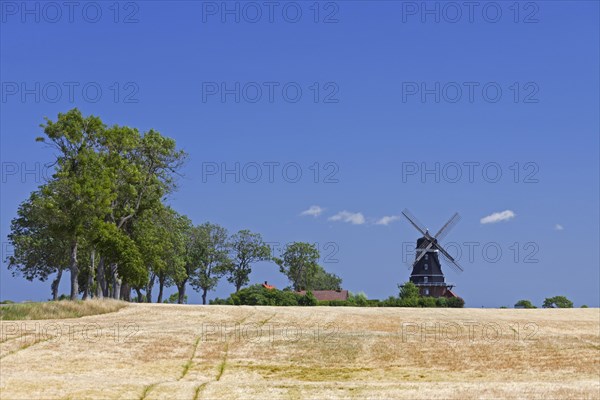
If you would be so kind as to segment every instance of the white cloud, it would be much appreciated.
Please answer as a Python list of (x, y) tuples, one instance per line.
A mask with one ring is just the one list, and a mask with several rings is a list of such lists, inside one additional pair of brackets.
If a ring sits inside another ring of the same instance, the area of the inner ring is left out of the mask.
[(299, 215), (304, 216), (310, 216), (317, 217), (321, 215), (323, 213), (324, 209), (319, 206), (315, 205), (313, 205), (308, 209), (304, 211)]
[(554, 228), (556, 231), (560, 231), (564, 230), (564, 227), (560, 224), (556, 224)]
[(337, 221), (348, 222), (355, 225), (361, 225), (365, 223), (365, 216), (361, 213), (356, 213), (345, 211), (343, 211), (329, 218), (330, 221)]
[(513, 218), (515, 218), (516, 214), (512, 211), (510, 210), (506, 210), (501, 212), (497, 212), (485, 217), (480, 220), (481, 224), (484, 224), (495, 223), (503, 221), (507, 221)]
[(386, 226), (395, 221), (399, 220), (401, 218), (398, 216), (384, 216), (375, 223), (378, 225), (382, 225)]

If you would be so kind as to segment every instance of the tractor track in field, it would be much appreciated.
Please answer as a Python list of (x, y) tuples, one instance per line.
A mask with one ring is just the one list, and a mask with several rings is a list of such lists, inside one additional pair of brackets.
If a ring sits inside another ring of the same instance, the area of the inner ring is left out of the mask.
[(4, 343), (12, 341), (17, 339), (21, 339), (26, 337), (28, 336), (35, 335), (35, 333), (25, 333), (23, 334), (18, 336), (10, 337), (0, 340), (0, 344), (4, 344)]
[[(145, 400), (152, 389), (153, 389), (161, 383), (154, 383), (154, 384), (147, 385), (144, 389), (140, 398), (138, 399), (141, 400)], [(164, 382), (160, 382), (162, 383)]]
[(228, 341), (225, 345), (225, 349), (223, 357), (221, 362), (219, 365), (218, 373), (215, 379), (215, 381), (220, 381), (220, 380), (223, 375), (224, 374), (227, 363), (227, 359), (229, 351), (229, 343)]
[(202, 392), (209, 383), (210, 382), (205, 382), (197, 387), (194, 395), (193, 400), (198, 400), (201, 398), (199, 397)]
[(266, 319), (259, 322), (259, 327), (261, 327), (261, 328), (268, 322), (274, 318), (277, 314), (276, 312)]
[[(225, 344), (224, 354), (221, 362), (218, 367), (218, 372), (215, 378), (215, 382), (220, 381), (225, 371), (227, 364), (227, 359), (229, 355), (229, 345), (232, 338), (228, 338), (227, 342)], [(257, 313), (256, 307), (254, 307), (254, 311), (246, 316), (235, 324), (241, 325), (242, 324), (251, 317)]]
[(40, 339), (35, 341), (31, 343), (28, 343), (22, 346), (17, 349), (7, 353), (7, 354), (0, 356), (0, 360), (24, 350), (28, 349), (34, 346), (51, 340), (55, 338), (54, 337), (53, 335), (52, 337)]
[[(229, 338), (225, 345), (223, 358), (218, 366), (218, 371), (215, 377), (213, 382), (219, 382), (225, 372), (227, 364), (227, 359), (229, 355), (229, 344), (231, 339)], [(204, 382), (196, 388), (195, 394), (193, 400), (197, 400), (200, 399), (200, 395), (204, 390), (211, 382)], [(254, 311), (250, 313), (240, 320), (235, 323), (241, 325), (241, 324), (257, 313), (256, 307)], [(263, 322), (261, 326), (276, 315), (275, 314)]]
[(193, 364), (193, 360), (197, 352), (201, 338), (203, 336), (199, 335), (196, 339), (191, 356), (190, 357), (184, 366), (183, 369), (182, 373), (178, 380), (179, 381), (183, 379), (186, 376)]
[[(182, 381), (192, 368), (194, 364), (193, 360), (197, 354), (202, 335), (199, 335), (195, 340), (192, 349), (191, 355), (184, 365), (180, 377), (174, 381), (178, 382)], [(229, 343), (231, 339), (229, 339), (225, 344), (224, 354), (218, 366), (218, 371), (213, 382), (219, 382), (224, 373), (226, 368), (228, 355), (229, 355)], [(144, 387), (139, 400), (145, 400), (151, 392), (162, 384), (172, 382), (172, 380), (164, 380), (162, 381), (153, 383)], [(193, 400), (197, 400), (200, 399), (200, 395), (205, 388), (212, 382), (208, 381), (201, 384), (195, 390)], [(256, 314), (257, 310), (255, 309), (240, 320), (234, 323), (240, 325), (251, 317)], [(260, 326), (262, 326), (277, 314), (273, 314), (273, 315), (260, 323)]]

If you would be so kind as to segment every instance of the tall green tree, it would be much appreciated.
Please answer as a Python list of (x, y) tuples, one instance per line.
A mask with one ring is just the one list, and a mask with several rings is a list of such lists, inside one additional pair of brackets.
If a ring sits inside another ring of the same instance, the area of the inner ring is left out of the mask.
[(42, 125), (46, 136), (36, 140), (46, 143), (56, 151), (56, 170), (50, 182), (42, 187), (45, 201), (44, 207), (52, 212), (53, 218), (48, 228), (69, 242), (71, 285), (70, 299), (76, 299), (79, 293), (78, 276), (79, 272), (78, 253), (81, 242), (88, 236), (97, 219), (104, 215), (113, 196), (109, 189), (110, 177), (104, 166), (102, 158), (97, 152), (99, 139), (105, 127), (99, 118), (93, 116), (83, 117), (79, 110), (75, 109), (63, 114), (59, 114), (56, 122), (46, 119), (46, 123)]
[[(165, 236), (167, 244), (163, 253), (165, 264), (163, 270), (159, 271), (158, 275), (159, 291), (157, 299), (157, 304), (163, 301), (164, 286), (172, 286), (181, 277), (188, 273), (189, 264), (187, 250), (186, 246), (189, 233), (192, 228), (191, 221), (185, 216), (181, 215), (170, 208), (167, 208), (164, 215), (162, 222), (167, 231)], [(180, 300), (185, 301), (185, 296)]]
[[(21, 208), (21, 214), (14, 222), (13, 237), (19, 248), (13, 260), (13, 268), (36, 268), (39, 273), (37, 277), (48, 277), (48, 271), (57, 271), (58, 280), (66, 266), (71, 273), (71, 299), (76, 299), (79, 292), (79, 274), (82, 268), (86, 276), (83, 282), (84, 297), (88, 296), (92, 287), (97, 286), (97, 297), (107, 296), (110, 290), (114, 297), (127, 297), (131, 286), (138, 286), (149, 278), (141, 249), (146, 243), (134, 240), (133, 222), (144, 212), (159, 212), (165, 197), (175, 189), (175, 180), (186, 154), (176, 148), (175, 141), (151, 130), (143, 134), (133, 128), (115, 125), (108, 128), (97, 116), (83, 116), (79, 110), (75, 109), (58, 115), (56, 122), (47, 118), (42, 126), (45, 136), (37, 139), (52, 148), (56, 153), (55, 170), (51, 179), (38, 189), (36, 210), (43, 210), (43, 218), (31, 215), (31, 207), (24, 203)], [(68, 263), (60, 268), (53, 262), (47, 261), (46, 271), (32, 260), (36, 250), (40, 261), (43, 252), (45, 258), (56, 258), (47, 249), (51, 240), (61, 245), (60, 250), (52, 250), (62, 254), (64, 249), (68, 249)], [(42, 228), (37, 229), (35, 246), (26, 240), (27, 235), (32, 236), (35, 231), (30, 228), (35, 221), (43, 221), (44, 236), (40, 234)]]
[(314, 283), (314, 279), (318, 272), (318, 260), (320, 256), (319, 252), (315, 245), (309, 243), (299, 242), (295, 242), (287, 245), (281, 258), (274, 258), (274, 260), (279, 266), (281, 271), (290, 281), (295, 291), (306, 290), (312, 290)]
[(51, 293), (53, 301), (58, 299), (58, 289), (63, 272), (68, 266), (70, 261), (69, 244), (65, 237), (50, 230), (52, 216), (45, 208), (46, 200), (42, 192), (36, 191), (30, 194), (29, 199), (21, 204), (17, 212), (17, 217), (11, 221), (11, 231), (8, 237), (9, 242), (14, 250), (14, 254), (7, 257), (8, 269), (12, 271), (13, 276), (21, 275), (26, 279), (30, 281), (37, 279), (45, 282), (51, 274), (57, 273), (51, 285)]
[[(141, 253), (144, 264), (148, 272), (149, 280), (143, 284), (134, 287), (137, 293), (138, 301), (144, 300), (148, 302), (152, 302), (152, 290), (157, 278), (158, 274), (164, 274), (166, 270), (166, 261), (164, 256), (170, 249), (171, 242), (165, 239), (169, 233), (163, 223), (162, 210), (158, 213), (150, 212), (143, 212), (134, 222), (132, 228), (132, 236), (138, 247)], [(145, 298), (141, 293), (142, 289), (146, 291)]]
[(271, 248), (263, 241), (262, 236), (258, 233), (253, 233), (248, 230), (242, 230), (230, 237), (230, 243), (232, 256), (232, 260), (226, 272), (227, 280), (235, 286), (236, 292), (239, 292), (240, 288), (249, 282), (249, 276), (252, 271), (252, 264), (257, 262), (269, 260), (271, 257)]
[[(99, 250), (108, 264), (116, 266), (119, 274), (127, 283), (134, 286), (141, 285), (147, 280), (148, 272), (145, 267), (143, 257), (137, 244), (132, 237), (123, 232), (114, 225), (109, 223), (102, 223), (97, 226), (98, 241), (96, 245)], [(113, 287), (114, 292), (120, 294), (120, 287)]]
[(182, 305), (185, 300), (185, 293), (187, 284), (196, 274), (199, 265), (194, 261), (197, 241), (196, 232), (192, 223), (186, 216), (179, 216), (177, 219), (177, 225), (173, 228), (182, 233), (182, 246), (181, 250), (182, 262), (182, 268), (176, 270), (174, 274), (170, 277), (177, 287), (178, 297), (178, 303)]
[[(177, 149), (174, 140), (163, 136), (154, 129), (142, 134), (137, 129), (115, 125), (106, 130), (101, 143), (102, 149), (105, 154), (107, 168), (112, 172), (113, 192), (117, 194), (110, 206), (110, 211), (107, 216), (107, 221), (113, 224), (126, 235), (131, 235), (131, 225), (136, 217), (145, 210), (155, 212), (160, 209), (162, 199), (176, 189), (175, 178), (186, 157), (185, 153)], [(113, 296), (118, 297), (118, 289), (123, 278), (119, 271), (118, 263), (112, 263), (111, 268), (111, 276), (113, 287)], [(103, 292), (107, 293), (107, 285), (103, 284)], [(104, 271), (99, 271), (97, 275), (102, 276)]]
[(318, 266), (317, 271), (313, 279), (313, 286), (312, 290), (341, 290), (342, 279), (337, 275), (332, 273), (328, 273), (322, 266)]
[(185, 237), (187, 227), (182, 216), (169, 207), (161, 205), (154, 209), (144, 211), (133, 223), (133, 236), (139, 248), (150, 277), (143, 285), (136, 287), (139, 299), (141, 296), (140, 291), (143, 287), (146, 291), (146, 302), (152, 302), (152, 290), (158, 278), (159, 288), (157, 302), (162, 302), (164, 286), (174, 284), (174, 278), (180, 276), (184, 273), (185, 261)]
[(226, 272), (232, 268), (232, 262), (229, 257), (230, 247), (227, 230), (223, 227), (216, 224), (206, 223), (193, 229), (190, 239), (189, 263), (194, 266), (194, 273), (190, 274), (190, 279), (192, 287), (196, 290), (201, 292), (203, 304), (206, 304), (207, 294), (210, 291), (215, 289), (219, 280)]

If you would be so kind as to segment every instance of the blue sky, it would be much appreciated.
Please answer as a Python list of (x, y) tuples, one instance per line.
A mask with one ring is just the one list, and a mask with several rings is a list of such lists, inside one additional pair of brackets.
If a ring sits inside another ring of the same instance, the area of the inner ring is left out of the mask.
[[(545, 297), (564, 294), (578, 305), (598, 306), (600, 289), (599, 228), (599, 47), (599, 3), (591, 1), (482, 2), (470, 12), (459, 3), (421, 2), (357, 1), (315, 2), (281, 2), (271, 10), (261, 2), (222, 2), (154, 1), (124, 2), (83, 2), (76, 8), (53, 8), (41, 2), (2, 2), (0, 82), (2, 183), (0, 230), (4, 242), (19, 203), (39, 184), (44, 164), (52, 159), (51, 151), (34, 142), (44, 118), (77, 107), (108, 122), (156, 130), (175, 139), (190, 156), (170, 204), (197, 223), (209, 221), (224, 225), (230, 232), (251, 228), (277, 247), (296, 240), (319, 243), (325, 268), (343, 277), (343, 286), (354, 292), (363, 291), (372, 299), (397, 294), (397, 283), (407, 281), (410, 272), (402, 261), (418, 234), (405, 220), (390, 218), (387, 225), (377, 223), (408, 208), (434, 232), (457, 210), (463, 219), (444, 240), (455, 253), (460, 249), (463, 274), (445, 268), (446, 276), (470, 307), (511, 305), (525, 297), (540, 305)], [(0, 298), (18, 300), (49, 298), (49, 283), (32, 283), (11, 276), (4, 262), (0, 274)], [(274, 264), (255, 265), (252, 282), (269, 281), (282, 288), (287, 283)], [(507, 220), (483, 224), (481, 218), (506, 211)], [(226, 297), (233, 287), (224, 280), (213, 296)], [(313, 205), (324, 209), (318, 216), (300, 215)], [(192, 302), (199, 302), (199, 295), (190, 291)], [(469, 245), (475, 249), (471, 260), (468, 256)], [(68, 292), (65, 278), (60, 292)], [(11, 250), (3, 244), (3, 257)]]

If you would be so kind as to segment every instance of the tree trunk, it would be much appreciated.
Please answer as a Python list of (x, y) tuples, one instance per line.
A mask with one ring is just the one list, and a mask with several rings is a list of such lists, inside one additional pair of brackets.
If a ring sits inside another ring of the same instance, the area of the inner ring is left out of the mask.
[(77, 262), (78, 242), (74, 241), (71, 247), (71, 263), (70, 267), (71, 279), (71, 287), (70, 300), (77, 300), (79, 292), (78, 278), (79, 270)]
[(128, 283), (123, 283), (121, 286), (120, 295), (120, 299), (125, 301), (129, 302), (131, 298), (131, 288)]
[(113, 286), (112, 294), (114, 299), (120, 299), (122, 279), (118, 276), (117, 264), (112, 264), (114, 265), (111, 265), (112, 278)]
[(147, 303), (151, 303), (152, 301), (152, 291), (154, 284), (156, 276), (157, 275), (153, 273), (151, 276), (146, 288), (146, 301)]
[(93, 284), (94, 286), (94, 276), (93, 274), (94, 270), (92, 270), (91, 269), (90, 274), (88, 277), (88, 281), (87, 286), (89, 290), (89, 297), (90, 299), (94, 297)]
[(207, 290), (205, 289), (203, 289), (202, 298), (203, 305), (206, 305)]
[(59, 285), (62, 277), (63, 269), (59, 267), (58, 272), (56, 277), (53, 281), (51, 285), (51, 289), (53, 301), (57, 301), (58, 299), (58, 295)]
[(138, 303), (142, 303), (143, 302), (143, 298), (140, 287), (139, 289), (137, 286), (135, 289), (137, 296), (137, 301)]
[(97, 282), (96, 295), (97, 298), (102, 299), (107, 295), (107, 287), (105, 277), (104, 262), (104, 258), (101, 256), (98, 264), (96, 278)]
[(89, 295), (89, 299), (93, 297), (93, 290), (95, 267), (95, 249), (92, 249), (91, 256), (91, 265), (89, 271), (87, 283), (87, 287), (86, 288)]
[(90, 296), (92, 287), (93, 275), (95, 264), (94, 260), (95, 256), (95, 254), (94, 250), (92, 250), (90, 258), (90, 265), (88, 269), (88, 274), (87, 279), (84, 285), (83, 296), (82, 300), (87, 300)]
[(113, 279), (113, 289), (112, 298), (117, 300), (120, 299), (121, 289), (121, 280), (117, 277), (119, 276), (114, 276)]
[(178, 291), (178, 304), (184, 304), (185, 296), (185, 291), (187, 279), (180, 284), (177, 285)]
[(162, 303), (163, 299), (164, 284), (165, 282), (166, 277), (164, 274), (160, 274), (159, 277), (159, 292), (158, 296), (157, 303)]

